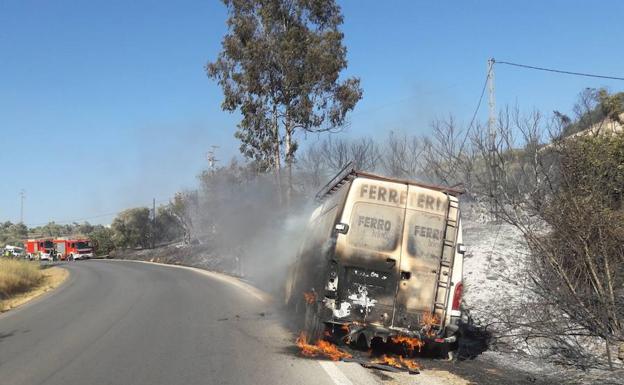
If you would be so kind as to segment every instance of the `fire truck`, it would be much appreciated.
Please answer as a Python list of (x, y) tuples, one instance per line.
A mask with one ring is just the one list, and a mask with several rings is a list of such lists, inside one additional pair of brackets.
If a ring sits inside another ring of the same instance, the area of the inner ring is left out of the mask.
[(53, 241), (56, 252), (58, 256), (61, 260), (73, 260), (93, 258), (94, 256), (94, 244), (89, 238), (58, 238)]
[(44, 260), (53, 261), (55, 254), (55, 250), (54, 243), (52, 239), (29, 239), (24, 242), (24, 248), (27, 256), (30, 260), (37, 259), (42, 261)]

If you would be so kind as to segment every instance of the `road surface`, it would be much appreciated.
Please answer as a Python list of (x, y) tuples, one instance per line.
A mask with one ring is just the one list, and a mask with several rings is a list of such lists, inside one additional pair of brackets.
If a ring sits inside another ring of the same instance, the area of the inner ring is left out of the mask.
[(0, 315), (0, 385), (88, 385), (111, 384), (118, 385), (235, 384), (274, 385), (279, 384), (352, 385), (393, 384), (461, 385), (471, 383), (491, 385), (508, 384), (527, 384), (538, 385), (554, 383), (506, 368), (502, 369), (486, 361), (478, 360), (454, 363), (437, 360), (420, 360), (425, 367), (421, 374), (391, 373), (362, 368), (359, 364), (302, 358), (293, 343), (295, 336), (288, 330), (266, 294), (234, 278), (191, 268), (127, 261), (92, 260), (60, 264), (71, 272), (68, 280), (58, 289), (20, 308)]
[(338, 363), (300, 358), (293, 346), (293, 335), (283, 327), (262, 293), (235, 280), (214, 274), (206, 274), (189, 269), (134, 262), (90, 260), (61, 265), (70, 271), (70, 277), (66, 283), (49, 295), (14, 311), (0, 315), (0, 381), (1, 385), (142, 384), (148, 385), (203, 384), (328, 384), (374, 384), (382, 381), (378, 376), (354, 363)]

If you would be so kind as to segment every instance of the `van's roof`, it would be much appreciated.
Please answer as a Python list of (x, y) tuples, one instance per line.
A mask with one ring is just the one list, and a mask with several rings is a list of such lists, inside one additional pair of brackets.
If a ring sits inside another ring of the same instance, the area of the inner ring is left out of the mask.
[(352, 162), (348, 164), (333, 178), (317, 193), (316, 198), (317, 200), (321, 200), (336, 191), (347, 182), (359, 177), (363, 177), (376, 180), (392, 182), (417, 186), (446, 193), (455, 196), (463, 194), (465, 190), (454, 187), (427, 184), (412, 180), (389, 177), (364, 171), (356, 170)]

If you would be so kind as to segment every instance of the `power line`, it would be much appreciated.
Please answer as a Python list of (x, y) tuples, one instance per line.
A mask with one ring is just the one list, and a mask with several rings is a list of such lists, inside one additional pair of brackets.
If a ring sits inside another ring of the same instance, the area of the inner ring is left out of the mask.
[(448, 86), (441, 89), (432, 90), (427, 92), (424, 92), (404, 98), (400, 99), (390, 102), (382, 104), (363, 110), (359, 111), (355, 111), (350, 114), (350, 118), (351, 117), (367, 114), (391, 107), (393, 107), (399, 104), (414, 100), (421, 98), (426, 95), (429, 95), (442, 90), (446, 90), (457, 87), (457, 84), (453, 84)]
[(491, 67), (486, 75), (477, 105), (475, 109), (463, 140), (458, 153), (458, 157), (460, 157), (470, 132), (473, 126), (475, 121), (482, 102), (485, 91), (487, 87), (488, 82), (490, 75)]
[[(47, 225), (49, 223), (53, 222), (56, 224), (67, 224), (77, 222), (88, 221), (86, 220), (101, 218), (116, 215), (128, 209), (123, 209), (121, 210), (92, 216), (65, 220), (51, 221), (44, 223), (26, 224), (30, 227), (35, 227)], [(156, 204), (166, 203), (170, 202), (170, 199), (165, 199), (159, 200), (153, 202), (154, 206)]]
[(503, 61), (496, 61), (493, 59), (495, 63), (499, 64), (503, 64), (513, 66), (524, 68), (537, 70), (557, 73), (587, 77), (598, 78), (624, 81), (624, 77), (619, 77), (593, 74), (578, 72), (569, 71), (556, 69), (540, 67), (522, 64), (514, 63)]

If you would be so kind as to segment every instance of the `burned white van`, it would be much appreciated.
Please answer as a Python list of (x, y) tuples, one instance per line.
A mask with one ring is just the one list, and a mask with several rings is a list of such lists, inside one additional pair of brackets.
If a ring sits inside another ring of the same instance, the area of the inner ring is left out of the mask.
[(390, 178), (356, 170), (348, 165), (317, 194), (319, 205), (311, 216), (306, 231), (306, 238), (300, 249), (296, 263), (290, 270), (286, 286), (286, 301), (300, 310), (305, 309), (305, 328), (309, 339), (319, 338), (326, 327), (348, 329), (350, 338), (364, 338), (370, 347), (371, 339), (378, 337), (385, 341), (389, 337), (402, 335), (443, 343), (454, 342), (458, 326), (462, 288), (463, 249), (458, 196), (461, 192), (455, 189)]

